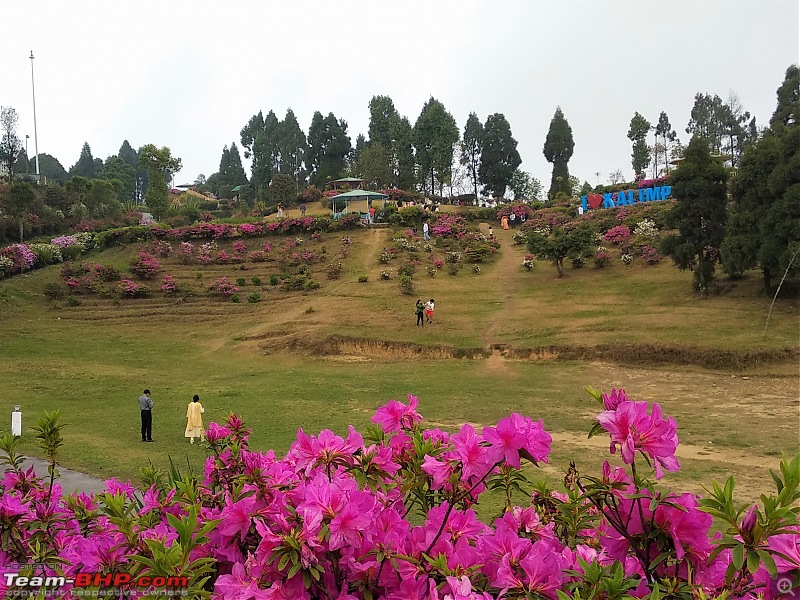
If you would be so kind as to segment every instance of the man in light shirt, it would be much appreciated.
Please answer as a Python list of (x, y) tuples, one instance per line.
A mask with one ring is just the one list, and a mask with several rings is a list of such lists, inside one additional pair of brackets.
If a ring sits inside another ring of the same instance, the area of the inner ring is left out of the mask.
[(141, 433), (143, 442), (153, 442), (152, 435), (152, 415), (153, 401), (150, 395), (149, 389), (145, 389), (142, 396), (139, 397), (139, 402), (141, 417)]

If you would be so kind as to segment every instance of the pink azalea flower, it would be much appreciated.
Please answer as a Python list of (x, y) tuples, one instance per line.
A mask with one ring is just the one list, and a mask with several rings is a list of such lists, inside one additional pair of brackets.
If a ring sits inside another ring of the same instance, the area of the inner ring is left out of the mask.
[(384, 407), (378, 409), (372, 419), (375, 424), (381, 424), (386, 432), (412, 428), (422, 419), (421, 415), (417, 412), (418, 398), (408, 393), (408, 398), (409, 402), (408, 406), (400, 402), (391, 399)]
[(332, 520), (329, 526), (331, 535), (329, 542), (329, 546), (331, 550), (347, 546), (355, 550), (361, 547), (362, 532), (366, 532), (371, 522), (371, 516), (367, 513), (363, 512), (353, 504), (347, 504)]
[(255, 496), (250, 496), (231, 503), (230, 497), (226, 498), (226, 505), (223, 509), (220, 515), (221, 522), (218, 528), (223, 537), (234, 538), (237, 534), (243, 542), (250, 528), (252, 515), (257, 500)]
[(266, 600), (277, 597), (270, 594), (268, 590), (259, 588), (259, 584), (258, 580), (247, 574), (244, 565), (237, 562), (233, 567), (231, 575), (221, 575), (215, 583), (215, 591), (221, 594), (221, 598), (225, 600)]
[(433, 477), (432, 489), (441, 489), (448, 483), (452, 473), (451, 467), (448, 463), (440, 461), (430, 455), (426, 455), (422, 466), (421, 467), (422, 471)]
[(120, 493), (125, 495), (130, 498), (134, 496), (135, 490), (134, 486), (129, 483), (125, 483), (119, 482), (116, 478), (112, 478), (105, 481), (106, 488), (107, 492), (113, 495)]
[(519, 451), (525, 446), (527, 442), (525, 435), (518, 430), (515, 420), (511, 417), (502, 419), (498, 422), (497, 427), (485, 427), (483, 430), (483, 437), (493, 446), (492, 461), (494, 463), (503, 460), (512, 467), (520, 468)]
[(619, 447), (624, 462), (630, 464), (634, 461), (636, 451), (640, 451), (649, 456), (655, 469), (656, 479), (663, 475), (662, 467), (670, 471), (679, 471), (679, 464), (674, 455), (678, 445), (677, 424), (672, 416), (664, 420), (659, 403), (653, 403), (651, 415), (647, 413), (647, 402), (637, 402), (625, 401), (619, 403), (615, 410), (609, 410), (599, 414), (597, 419), (601, 426), (609, 432), (611, 437), (610, 450), (614, 454)]
[(623, 389), (617, 390), (616, 388), (612, 388), (611, 394), (602, 394), (603, 403), (606, 410), (615, 410), (620, 403), (623, 402), (629, 401), (628, 397)]
[(453, 445), (461, 460), (463, 465), (462, 474), (465, 479), (469, 479), (474, 476), (482, 477), (494, 464), (491, 453), (487, 447), (481, 445), (482, 439), (476, 432), (473, 426), (469, 424), (464, 424), (459, 432), (451, 437)]

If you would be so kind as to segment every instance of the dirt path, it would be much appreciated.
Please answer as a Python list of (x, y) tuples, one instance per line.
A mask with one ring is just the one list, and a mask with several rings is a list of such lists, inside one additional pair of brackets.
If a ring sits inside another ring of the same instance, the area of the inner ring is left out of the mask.
[(368, 237), (366, 241), (367, 248), (364, 254), (364, 268), (367, 272), (371, 271), (374, 266), (378, 264), (378, 255), (381, 243), (387, 230), (383, 229), (370, 229)]
[[(499, 226), (494, 229), (494, 233), (501, 245), (500, 254), (496, 264), (489, 272), (499, 296), (503, 301), (503, 305), (485, 324), (482, 340), (485, 346), (504, 341), (496, 337), (504, 318), (513, 309), (519, 285), (518, 271), (520, 267), (519, 253), (514, 247), (512, 239), (513, 229), (506, 231)], [(481, 230), (484, 234), (488, 234), (488, 225), (481, 223)]]

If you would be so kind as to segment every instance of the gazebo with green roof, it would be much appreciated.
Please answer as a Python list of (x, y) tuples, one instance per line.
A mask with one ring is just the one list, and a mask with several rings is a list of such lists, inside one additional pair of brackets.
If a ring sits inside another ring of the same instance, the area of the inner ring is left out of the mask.
[(352, 189), (360, 189), (365, 181), (365, 180), (357, 178), (351, 177), (346, 177), (331, 181), (329, 184), (330, 190), (337, 190), (342, 189), (346, 187)]
[[(340, 194), (331, 198), (333, 215), (334, 219), (338, 219), (344, 214), (349, 213), (350, 203), (354, 203), (365, 202), (365, 211), (358, 210), (363, 219), (369, 219), (369, 208), (374, 200), (381, 200), (381, 209), (385, 209), (385, 202), (389, 197), (388, 195), (370, 191), (357, 189)], [(338, 213), (336, 209), (337, 201), (344, 204), (343, 207)]]

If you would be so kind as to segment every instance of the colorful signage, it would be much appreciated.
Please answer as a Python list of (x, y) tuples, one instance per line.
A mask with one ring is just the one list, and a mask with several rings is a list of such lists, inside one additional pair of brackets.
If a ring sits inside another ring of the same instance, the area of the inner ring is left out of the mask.
[(656, 187), (642, 188), (637, 190), (631, 189), (613, 193), (597, 194), (591, 194), (582, 196), (581, 201), (583, 212), (593, 209), (602, 208), (611, 208), (645, 202), (660, 201), (669, 199), (671, 192), (671, 186), (654, 186)]

